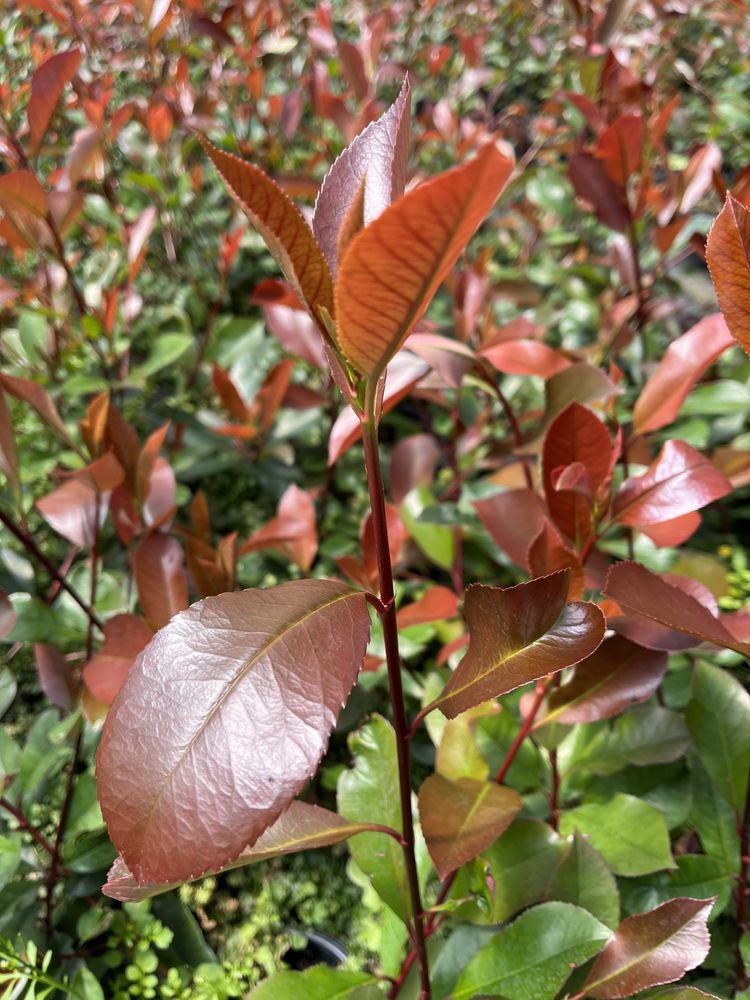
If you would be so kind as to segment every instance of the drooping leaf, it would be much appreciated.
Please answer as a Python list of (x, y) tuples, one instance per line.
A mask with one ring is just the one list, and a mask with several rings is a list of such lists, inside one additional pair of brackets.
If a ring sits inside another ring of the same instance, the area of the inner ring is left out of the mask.
[(67, 51), (58, 53), (50, 57), (35, 70), (31, 82), (31, 95), (26, 109), (29, 126), (30, 152), (33, 157), (39, 151), (53, 113), (65, 86), (74, 76), (81, 62), (81, 52), (74, 48)]
[[(356, 834), (370, 829), (367, 824), (355, 823), (326, 809), (300, 801), (294, 801), (258, 839), (252, 847), (245, 848), (237, 858), (219, 870), (225, 871), (279, 856), (336, 844)], [(122, 858), (118, 857), (108, 874), (107, 882), (103, 887), (104, 894), (123, 902), (140, 900), (167, 891), (178, 883), (140, 883), (135, 879)]]
[(703, 765), (726, 800), (739, 812), (744, 806), (750, 768), (750, 695), (741, 683), (728, 672), (701, 660), (695, 667), (692, 697), (686, 712), (686, 720)]
[(559, 866), (568, 852), (568, 845), (549, 825), (539, 820), (516, 820), (506, 832), (493, 845), (483, 852), (483, 857), (489, 864), (493, 882), (493, 922), (505, 921), (519, 911), (544, 898)]
[(184, 566), (184, 551), (177, 540), (159, 532), (154, 532), (141, 541), (133, 553), (133, 566), (140, 603), (146, 618), (156, 629), (166, 625), (176, 613), (185, 609), (188, 603), (187, 579)]
[[(612, 446), (609, 434), (603, 423), (586, 407), (574, 402), (559, 414), (547, 430), (543, 449), (542, 466), (544, 490), (548, 509), (552, 518), (567, 538), (580, 545), (590, 536), (593, 526), (593, 503), (607, 484), (612, 472)], [(576, 490), (559, 488), (555, 474), (578, 462), (584, 469), (590, 484), (590, 498)]]
[(637, 563), (623, 562), (611, 568), (603, 591), (624, 609), (700, 640), (735, 650), (745, 656), (750, 655), (750, 644), (737, 641), (717, 617), (695, 597)]
[(84, 667), (83, 674), (84, 683), (94, 696), (105, 705), (111, 704), (122, 686), (137, 655), (146, 647), (153, 637), (153, 631), (142, 617), (123, 613), (110, 619), (104, 624), (104, 643)]
[(597, 607), (587, 602), (566, 603), (570, 571), (565, 570), (512, 587), (502, 589), (473, 584), (467, 591), (464, 610), (471, 638), (469, 650), (434, 703), (450, 719), (467, 709), (584, 659), (597, 648), (604, 635), (604, 619)]
[(676, 981), (688, 971), (699, 966), (708, 953), (710, 944), (707, 922), (713, 900), (678, 898), (669, 901), (651, 911), (626, 918), (612, 939), (597, 958), (585, 982), (586, 993), (598, 1000), (619, 1000), (651, 987)]
[(230, 192), (263, 238), (286, 278), (314, 316), (319, 317), (320, 306), (333, 314), (333, 296), (330, 272), (311, 230), (301, 213), (281, 188), (257, 167), (217, 148), (201, 136), (202, 145), (216, 167)]
[(356, 369), (368, 377), (376, 377), (384, 370), (426, 308), (434, 294), (509, 179), (513, 166), (512, 160), (503, 156), (491, 142), (472, 160), (417, 187), (389, 207), (351, 241), (339, 269), (335, 288), (337, 335), (340, 348)]
[(313, 772), (324, 752), (331, 730), (361, 667), (369, 634), (369, 619), (364, 596), (334, 582), (310, 580), (287, 583), (273, 589), (230, 593), (198, 602), (161, 630), (136, 661), (107, 718), (97, 758), (97, 777), (102, 811), (112, 839), (138, 881), (180, 881), (221, 867), (250, 845), (277, 819)]
[(709, 231), (706, 249), (706, 258), (713, 283), (717, 293), (720, 307), (732, 335), (750, 356), (750, 211), (738, 200), (728, 194), (725, 204)]
[(731, 492), (731, 485), (724, 475), (700, 452), (680, 440), (667, 440), (654, 461), (643, 475), (629, 478), (621, 486), (614, 499), (613, 516), (619, 523), (636, 526), (653, 524), (674, 519), (697, 510)]
[(499, 931), (471, 960), (462, 974), (452, 995), (453, 1000), (464, 1000), (481, 995), (499, 996), (511, 1000), (553, 1000), (569, 977), (573, 969), (598, 953), (611, 936), (611, 931), (587, 911), (564, 902), (549, 902), (537, 906), (518, 917), (513, 923)]
[(687, 332), (669, 344), (666, 351), (641, 392), (633, 411), (633, 424), (635, 433), (641, 434), (667, 426), (675, 420), (683, 403), (691, 390), (705, 372), (725, 350), (732, 346), (734, 340), (721, 314), (715, 313), (701, 320)]
[(619, 875), (636, 876), (674, 867), (668, 832), (662, 813), (652, 805), (631, 795), (619, 793), (606, 803), (590, 802), (563, 812), (560, 818), (560, 831), (565, 834), (572, 834), (577, 830), (589, 839), (594, 848), (601, 854), (614, 873)]
[(618, 925), (620, 913), (620, 898), (616, 880), (603, 858), (588, 841), (576, 831), (568, 854), (561, 863), (547, 892), (547, 899), (571, 903), (586, 910), (607, 926), (613, 928)]
[(316, 201), (312, 224), (313, 232), (331, 273), (335, 277), (337, 270), (337, 251), (341, 228), (353, 202), (362, 189), (362, 222), (366, 227), (393, 202), (403, 195), (406, 181), (411, 99), (410, 85), (407, 77), (396, 100), (380, 118), (368, 125), (336, 159), (323, 181)]
[[(376, 715), (349, 739), (355, 767), (342, 773), (338, 782), (337, 798), (339, 810), (353, 820), (387, 826), (401, 833), (402, 829), (396, 737), (392, 727), (383, 717)], [(401, 920), (407, 920), (411, 911), (410, 897), (402, 847), (392, 838), (384, 837), (380, 834), (367, 834), (357, 839), (350, 847), (353, 858), (369, 878), (378, 894)]]
[(648, 699), (657, 689), (666, 671), (667, 665), (666, 653), (647, 649), (621, 636), (607, 637), (592, 655), (577, 665), (571, 679), (551, 693), (543, 722), (555, 721), (567, 724), (586, 723), (615, 716), (629, 706)]
[(467, 778), (452, 781), (439, 774), (432, 774), (422, 784), (419, 794), (419, 811), (422, 828), (429, 852), (441, 879), (445, 879), (449, 873), (477, 856), (495, 841), (511, 823), (522, 806), (522, 800), (515, 790), (490, 782), (477, 781)]

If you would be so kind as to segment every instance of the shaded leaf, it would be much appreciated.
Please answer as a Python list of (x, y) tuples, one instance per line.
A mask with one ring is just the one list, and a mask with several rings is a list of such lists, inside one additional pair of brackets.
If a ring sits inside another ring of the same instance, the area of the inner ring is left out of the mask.
[(312, 224), (314, 234), (332, 275), (336, 276), (339, 236), (347, 213), (361, 190), (362, 194), (362, 224), (367, 226), (404, 193), (406, 180), (411, 100), (410, 84), (407, 77), (396, 100), (380, 118), (370, 123), (337, 158), (324, 178), (316, 201)]
[(96, 698), (105, 705), (110, 705), (121, 688), (136, 657), (150, 643), (154, 633), (142, 617), (128, 614), (115, 615), (104, 624), (104, 643), (83, 669), (83, 680), (87, 687)]
[(713, 901), (678, 898), (669, 901), (651, 911), (626, 918), (612, 939), (596, 960), (585, 982), (586, 993), (598, 1000), (618, 1000), (648, 988), (678, 980), (688, 971), (700, 965), (710, 949), (710, 938), (706, 925)]
[(443, 586), (432, 586), (417, 600), (398, 609), (397, 616), (397, 622), (400, 629), (422, 624), (454, 618), (458, 613), (458, 599), (454, 592)]
[(629, 706), (648, 699), (657, 689), (667, 669), (667, 653), (647, 649), (621, 636), (607, 637), (594, 653), (576, 666), (572, 678), (551, 693), (543, 722), (555, 721), (567, 724), (588, 723), (616, 715)]
[(494, 906), (492, 916), (494, 922), (504, 921), (520, 910), (543, 899), (560, 864), (568, 852), (568, 846), (549, 825), (539, 820), (516, 820), (494, 845), (483, 852), (483, 856), (489, 864), (493, 882)]
[(30, 405), (37, 413), (44, 423), (59, 434), (67, 444), (77, 450), (66, 430), (58, 411), (48, 393), (39, 385), (33, 381), (0, 373), (0, 384), (4, 390), (16, 398)]
[(333, 314), (333, 297), (330, 272), (311, 230), (301, 213), (280, 187), (259, 169), (235, 156), (222, 151), (203, 138), (199, 137), (204, 148), (222, 177), (230, 192), (263, 238), (286, 278), (314, 316), (319, 317), (318, 309), (322, 307)]
[(518, 566), (527, 567), (527, 557), (531, 544), (543, 528), (545, 523), (544, 506), (536, 493), (526, 489), (518, 489), (494, 494), (480, 500), (474, 501), (473, 505), (483, 525), (501, 550)]
[(715, 313), (701, 320), (685, 334), (672, 341), (641, 392), (633, 411), (634, 433), (640, 434), (659, 429), (673, 422), (689, 392), (707, 370), (725, 350), (733, 344), (734, 340), (721, 314)]
[(4, 394), (0, 388), (0, 470), (6, 477), (16, 501), (20, 498), (20, 479), (15, 437), (9, 411)]
[(412, 489), (425, 485), (428, 486), (432, 483), (439, 455), (439, 449), (433, 436), (428, 434), (414, 434), (399, 440), (392, 450), (389, 471), (389, 490), (392, 501), (398, 505)]
[[(258, 839), (252, 847), (245, 848), (236, 859), (219, 870), (226, 871), (271, 858), (338, 843), (358, 833), (369, 829), (367, 824), (354, 823), (326, 809), (300, 801), (294, 801)], [(108, 874), (107, 882), (102, 889), (104, 894), (124, 902), (142, 899), (167, 891), (178, 883), (140, 883), (136, 881), (122, 858), (118, 857)]]
[(720, 307), (732, 335), (750, 356), (750, 211), (739, 201), (728, 195), (723, 208), (710, 229), (706, 246), (706, 258), (713, 283), (717, 293)]
[(475, 584), (467, 589), (464, 611), (471, 638), (469, 650), (449, 680), (443, 692), (433, 704), (450, 718), (469, 708), (584, 659), (600, 644), (604, 633), (604, 619), (596, 605), (585, 602), (566, 603), (570, 571), (563, 571), (509, 588), (494, 588)]
[(668, 831), (662, 813), (652, 805), (633, 796), (620, 793), (606, 803), (590, 802), (563, 812), (560, 818), (560, 831), (565, 834), (572, 834), (577, 830), (589, 839), (594, 848), (601, 854), (614, 873), (619, 875), (636, 876), (674, 867)]
[(269, 547), (276, 547), (300, 567), (304, 572), (308, 571), (316, 555), (318, 544), (315, 507), (313, 499), (309, 492), (302, 490), (293, 483), (285, 491), (280, 500), (276, 516), (249, 538), (240, 546), (239, 553), (243, 554)]
[(583, 769), (598, 775), (610, 775), (629, 766), (649, 766), (654, 764), (671, 762), (684, 754), (691, 742), (689, 733), (681, 714), (655, 704), (650, 704), (638, 707), (617, 717), (611, 727), (599, 728), (591, 739), (571, 763), (569, 773)]
[(335, 287), (337, 338), (342, 351), (357, 370), (370, 377), (379, 376), (426, 308), (434, 294), (509, 179), (514, 163), (490, 143), (472, 160), (417, 187), (389, 207), (351, 241), (339, 269)]
[(577, 195), (592, 206), (597, 219), (604, 225), (613, 230), (624, 233), (628, 227), (629, 213), (624, 191), (608, 175), (602, 162), (590, 153), (578, 153), (568, 157), (568, 172)]
[(737, 641), (716, 616), (698, 600), (672, 582), (668, 582), (638, 563), (623, 562), (611, 567), (603, 592), (624, 609), (700, 640), (735, 650), (746, 657), (750, 655), (750, 644)]
[(598, 953), (611, 935), (611, 931), (585, 910), (564, 902), (549, 902), (537, 906), (518, 917), (513, 923), (499, 931), (471, 960), (462, 974), (452, 995), (453, 1000), (463, 1000), (483, 994), (498, 996), (512, 1000), (553, 1000), (569, 977), (572, 969)]
[(36, 643), (34, 647), (34, 651), (37, 673), (41, 687), (47, 697), (53, 704), (66, 711), (71, 708), (78, 694), (78, 687), (70, 665), (57, 647), (48, 644)]
[(97, 496), (96, 490), (79, 479), (70, 479), (51, 493), (35, 502), (35, 506), (51, 527), (73, 544), (81, 548), (90, 548), (94, 539), (98, 512), (99, 527), (102, 524), (107, 511), (107, 503)]
[(571, 903), (586, 910), (607, 926), (613, 928), (619, 923), (620, 899), (616, 880), (603, 858), (586, 839), (575, 831), (569, 853), (561, 863), (547, 892), (547, 899)]
[(288, 1000), (293, 997), (297, 1000), (382, 1000), (383, 995), (374, 977), (366, 973), (330, 968), (324, 965), (318, 965), (301, 972), (286, 971), (278, 972), (265, 980), (248, 995), (253, 1000)]
[(310, 580), (287, 583), (269, 590), (249, 590), (201, 600), (162, 629), (136, 661), (107, 718), (97, 758), (97, 780), (102, 811), (112, 839), (137, 880), (175, 882), (218, 868), (235, 858), (278, 818), (313, 772), (326, 747), (331, 730), (361, 667), (369, 635), (369, 617), (364, 596), (334, 582)]
[(465, 777), (454, 782), (439, 774), (432, 774), (422, 784), (419, 794), (419, 811), (422, 828), (429, 852), (441, 879), (445, 879), (450, 872), (476, 857), (492, 844), (511, 823), (522, 806), (522, 799), (514, 790), (489, 782), (476, 781)]
[(613, 506), (613, 518), (620, 523), (635, 526), (652, 524), (674, 519), (695, 511), (730, 493), (732, 488), (725, 476), (700, 452), (679, 440), (668, 440), (663, 446), (658, 456), (643, 475), (626, 479), (615, 496)]
[(545, 386), (545, 412), (543, 424), (547, 428), (558, 414), (573, 402), (581, 404), (591, 403), (607, 399), (614, 395), (619, 395), (622, 391), (603, 370), (597, 367), (583, 363), (573, 365), (549, 378)]

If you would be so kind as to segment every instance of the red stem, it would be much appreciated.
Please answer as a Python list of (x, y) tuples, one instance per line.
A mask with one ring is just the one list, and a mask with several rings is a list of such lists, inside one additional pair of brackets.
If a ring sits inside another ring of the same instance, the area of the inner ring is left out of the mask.
[(392, 568), (389, 547), (383, 483), (379, 452), (374, 393), (375, 386), (369, 383), (362, 427), (366, 466), (380, 587), (380, 600), (385, 608), (381, 617), (383, 631), (397, 750), (405, 864), (413, 919), (413, 936), (416, 959), (419, 963), (421, 987), (420, 1000), (430, 1000), (431, 993), (422, 906), (416, 862), (414, 825), (411, 801), (412, 795), (409, 744), (409, 728), (406, 717), (401, 672)]
[(748, 884), (750, 873), (750, 782), (749, 780), (743, 815), (737, 815), (737, 824), (740, 841), (740, 868), (735, 891), (738, 937), (736, 987), (739, 993), (750, 985), (750, 978), (745, 969), (745, 964), (739, 949), (739, 939), (750, 930), (750, 922), (747, 910)]
[(28, 833), (37, 844), (51, 856), (54, 856), (54, 848), (43, 834), (34, 826), (30, 823), (23, 812), (4, 797), (0, 797), (0, 807), (4, 809), (16, 819), (22, 829)]

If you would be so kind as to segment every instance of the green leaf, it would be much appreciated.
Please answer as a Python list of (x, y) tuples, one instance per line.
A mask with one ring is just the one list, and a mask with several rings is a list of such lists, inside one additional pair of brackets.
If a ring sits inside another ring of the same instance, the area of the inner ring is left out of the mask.
[(253, 1000), (288, 1000), (291, 996), (296, 1000), (382, 1000), (383, 995), (377, 987), (375, 978), (365, 973), (337, 970), (320, 965), (302, 972), (280, 972), (260, 984), (250, 995)]
[(77, 971), (75, 976), (71, 984), (71, 995), (78, 1000), (105, 1000), (105, 995), (95, 975), (85, 966), (81, 966)]
[[(402, 832), (396, 738), (392, 726), (381, 716), (375, 714), (367, 724), (351, 736), (349, 742), (354, 761), (354, 769), (342, 772), (338, 784), (338, 806), (341, 813), (353, 821), (376, 823)], [(408, 886), (402, 848), (394, 838), (378, 833), (367, 833), (357, 837), (349, 846), (352, 856), (369, 878), (378, 894), (398, 916), (406, 921), (411, 911)]]
[(572, 903), (586, 910), (609, 927), (616, 928), (620, 917), (620, 902), (617, 882), (602, 856), (576, 830), (570, 852), (559, 867), (547, 894), (548, 899)]
[(141, 385), (154, 374), (177, 361), (188, 349), (193, 344), (193, 338), (191, 334), (187, 333), (172, 332), (163, 334), (157, 337), (147, 360), (133, 369), (125, 380), (125, 384), (129, 386), (137, 386)]
[(503, 929), (471, 959), (460, 979), (453, 995), (453, 1000), (461, 1000), (484, 993), (501, 996), (510, 1000), (553, 1000), (568, 978), (573, 968), (597, 954), (611, 935), (611, 931), (585, 910), (564, 902), (549, 902), (533, 908)]
[(482, 855), (489, 864), (494, 885), (494, 922), (505, 921), (518, 911), (543, 898), (567, 849), (567, 845), (551, 827), (539, 820), (518, 820)]
[(582, 753), (573, 761), (569, 772), (583, 768), (597, 775), (610, 775), (631, 765), (644, 766), (670, 762), (683, 755), (690, 744), (690, 735), (681, 714), (657, 705), (645, 705), (633, 709), (617, 717), (612, 725), (604, 724)]
[(630, 795), (618, 794), (608, 802), (585, 804), (563, 813), (560, 820), (560, 831), (565, 834), (570, 834), (577, 830), (588, 838), (616, 875), (635, 876), (674, 867), (667, 828), (662, 814), (658, 809)]
[(693, 388), (680, 409), (680, 417), (701, 415), (710, 416), (731, 416), (739, 413), (743, 410), (750, 410), (750, 388), (735, 380), (722, 379)]
[(701, 759), (711, 777), (727, 801), (739, 811), (743, 807), (750, 768), (750, 696), (741, 683), (726, 671), (702, 661), (696, 665), (692, 699), (686, 711), (686, 720)]
[(412, 539), (427, 558), (441, 568), (448, 570), (454, 565), (454, 534), (453, 529), (421, 519), (422, 513), (436, 502), (428, 487), (423, 486), (409, 492), (404, 499), (399, 510), (403, 522)]
[(18, 870), (21, 863), (21, 839), (20, 835), (15, 833), (8, 836), (0, 836), (0, 889), (5, 887), (10, 881)]
[(722, 871), (733, 874), (739, 870), (740, 852), (740, 844), (734, 810), (721, 794), (715, 782), (711, 779), (702, 762), (696, 758), (692, 765), (692, 780), (693, 800), (691, 821), (699, 836), (704, 852), (719, 862)]
[(0, 719), (9, 708), (14, 700), (17, 692), (17, 685), (14, 677), (9, 668), (0, 669)]
[(469, 924), (460, 924), (450, 935), (435, 961), (430, 968), (431, 980), (434, 998), (450, 997), (455, 986), (468, 963), (496, 932), (495, 928), (477, 926)]

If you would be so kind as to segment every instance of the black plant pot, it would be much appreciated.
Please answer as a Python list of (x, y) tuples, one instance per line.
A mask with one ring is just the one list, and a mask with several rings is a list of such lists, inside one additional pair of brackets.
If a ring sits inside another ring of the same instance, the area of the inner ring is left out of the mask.
[(332, 967), (337, 967), (344, 962), (348, 954), (344, 946), (334, 938), (324, 933), (302, 930), (298, 928), (286, 928), (298, 936), (302, 936), (305, 940), (305, 945), (300, 948), (289, 948), (283, 956), (284, 961), (291, 969), (300, 971), (322, 963)]

